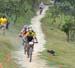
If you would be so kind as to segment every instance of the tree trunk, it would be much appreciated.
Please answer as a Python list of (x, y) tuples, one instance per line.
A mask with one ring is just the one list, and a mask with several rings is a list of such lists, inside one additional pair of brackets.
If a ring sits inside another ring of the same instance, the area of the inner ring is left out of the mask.
[(69, 31), (66, 33), (67, 37), (67, 41), (70, 41)]

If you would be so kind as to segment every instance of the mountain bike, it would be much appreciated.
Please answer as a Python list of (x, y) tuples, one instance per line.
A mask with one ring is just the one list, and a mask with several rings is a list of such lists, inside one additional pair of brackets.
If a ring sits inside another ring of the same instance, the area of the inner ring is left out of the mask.
[(30, 62), (32, 61), (32, 57), (34, 45), (34, 43), (38, 43), (39, 42), (34, 42), (32, 41), (27, 44), (30, 46), (26, 46), (27, 50), (27, 54)]
[(30, 41), (26, 47), (27, 49), (27, 55), (29, 59), (30, 63), (32, 60), (32, 55), (34, 42), (32, 40), (31, 43)]

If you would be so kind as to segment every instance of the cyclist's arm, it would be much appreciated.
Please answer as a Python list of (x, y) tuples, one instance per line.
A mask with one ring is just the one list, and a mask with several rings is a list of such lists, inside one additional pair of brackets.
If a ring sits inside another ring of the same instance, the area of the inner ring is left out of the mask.
[(35, 37), (36, 41), (37, 44), (38, 42), (37, 37)]
[(37, 36), (36, 38), (36, 33), (34, 33), (34, 38), (38, 44)]

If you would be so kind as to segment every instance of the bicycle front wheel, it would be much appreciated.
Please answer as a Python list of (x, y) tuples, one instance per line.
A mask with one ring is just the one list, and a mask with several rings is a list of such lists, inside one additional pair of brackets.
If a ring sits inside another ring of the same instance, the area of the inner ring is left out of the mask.
[(32, 56), (33, 48), (31, 46), (29, 50), (30, 62), (32, 61)]

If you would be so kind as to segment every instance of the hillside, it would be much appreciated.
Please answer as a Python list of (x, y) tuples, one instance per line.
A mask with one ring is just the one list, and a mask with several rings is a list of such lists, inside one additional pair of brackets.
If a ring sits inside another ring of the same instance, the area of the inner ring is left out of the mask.
[[(75, 57), (74, 59), (75, 55), (74, 53), (75, 51), (75, 44), (74, 46), (75, 42), (74, 44), (75, 33), (71, 32), (74, 31), (75, 31), (75, 28), (74, 30), (72, 29), (68, 31), (71, 31), (69, 35), (70, 37), (69, 36), (69, 41), (67, 41), (67, 37), (68, 38), (66, 33), (63, 31), (62, 30), (64, 24), (66, 23), (70, 23), (71, 24), (67, 27), (69, 28), (73, 26), (71, 26), (72, 22), (74, 27), (75, 22), (74, 21), (73, 23), (75, 15), (73, 14), (74, 12), (75, 4), (74, 0), (73, 1), (69, 0), (56, 0), (55, 4), (53, 5), (55, 6), (49, 7), (51, 8), (47, 11), (45, 16), (42, 20), (42, 25), (43, 31), (45, 34), (46, 44), (44, 45), (46, 49), (42, 54), (44, 56), (40, 56), (43, 58), (48, 61), (48, 65), (53, 66), (59, 67), (62, 66), (62, 68), (75, 68)], [(47, 50), (54, 50), (56, 54), (56, 56), (49, 55), (47, 52)], [(74, 35), (71, 34), (73, 33)]]

